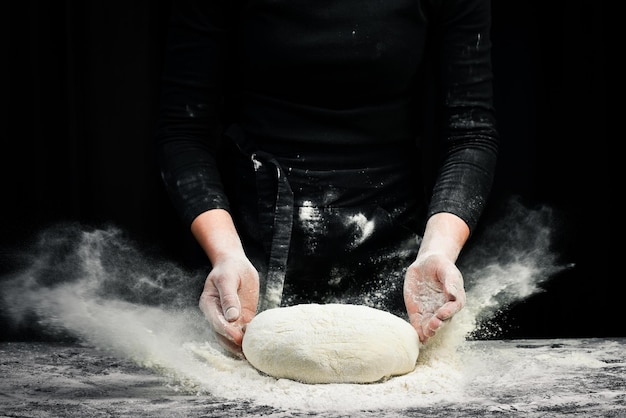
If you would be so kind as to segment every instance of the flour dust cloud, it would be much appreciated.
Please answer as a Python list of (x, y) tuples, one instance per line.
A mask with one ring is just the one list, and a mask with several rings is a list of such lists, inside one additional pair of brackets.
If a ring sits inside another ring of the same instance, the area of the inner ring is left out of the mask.
[(488, 368), (507, 365), (486, 366), (489, 359), (472, 349), (471, 337), (493, 336), (494, 328), (486, 325), (500, 310), (541, 290), (541, 284), (557, 271), (567, 267), (558, 264), (557, 256), (551, 250), (551, 212), (547, 209), (530, 210), (512, 202), (510, 216), (494, 224), (459, 261), (465, 276), (468, 295), (466, 308), (421, 350), (416, 371), (375, 384), (344, 384), (310, 385), (261, 375), (246, 362), (226, 355), (213, 338), (197, 307), (197, 300), (206, 272), (190, 272), (172, 262), (149, 255), (117, 228), (89, 229), (76, 225), (61, 225), (44, 231), (26, 257), (30, 260), (23, 269), (3, 278), (0, 284), (2, 311), (14, 328), (35, 327), (48, 335), (68, 336), (134, 361), (170, 378), (172, 386), (182, 393), (213, 396), (233, 402), (248, 402), (294, 411), (398, 410), (477, 398), (474, 381)]

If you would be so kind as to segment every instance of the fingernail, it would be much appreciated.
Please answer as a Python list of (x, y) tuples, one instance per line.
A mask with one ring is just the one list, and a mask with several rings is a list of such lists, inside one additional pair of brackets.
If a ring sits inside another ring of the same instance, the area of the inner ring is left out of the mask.
[(231, 307), (227, 309), (225, 313), (225, 317), (227, 321), (231, 321), (235, 320), (239, 317), (239, 313), (236, 307)]

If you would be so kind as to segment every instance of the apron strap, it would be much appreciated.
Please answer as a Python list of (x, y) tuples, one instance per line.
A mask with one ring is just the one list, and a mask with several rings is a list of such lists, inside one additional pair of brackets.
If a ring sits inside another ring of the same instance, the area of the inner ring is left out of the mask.
[[(225, 135), (231, 138), (242, 152), (250, 157), (254, 168), (259, 196), (259, 206), (261, 214), (266, 213), (273, 205), (272, 234), (265, 286), (260, 289), (260, 296), (258, 312), (281, 306), (293, 224), (294, 210), (294, 196), (287, 178), (281, 166), (274, 156), (266, 152), (257, 150), (255, 146), (250, 139), (245, 137), (244, 133), (239, 126), (233, 124), (226, 130)], [(263, 192), (271, 189), (271, 193), (265, 194)], [(272, 189), (269, 184), (276, 184)]]
[[(294, 196), (285, 174), (277, 160), (272, 156), (264, 152), (257, 152), (250, 156), (256, 167), (265, 162), (271, 165), (275, 174), (276, 190), (272, 237), (265, 288), (261, 292), (259, 307), (260, 311), (280, 306), (282, 298), (292, 231), (294, 211)], [(258, 174), (258, 169), (254, 169), (257, 173), (257, 182), (263, 182), (267, 177)]]

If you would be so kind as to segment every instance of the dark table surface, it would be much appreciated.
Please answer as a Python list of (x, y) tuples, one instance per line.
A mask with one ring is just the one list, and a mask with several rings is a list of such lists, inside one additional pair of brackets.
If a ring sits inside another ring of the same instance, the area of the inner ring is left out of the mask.
[(422, 350), (415, 372), (379, 383), (363, 385), (353, 384), (311, 385), (261, 375), (246, 362), (228, 357), (208, 343), (186, 343), (175, 349), (163, 347), (141, 348), (97, 347), (93, 344), (52, 342), (5, 342), (0, 344), (0, 416), (17, 417), (77, 416), (84, 417), (183, 417), (250, 416), (293, 417), (308, 416), (341, 417), (511, 416), (542, 417), (547, 416), (626, 417), (626, 338), (598, 339), (503, 340), (465, 341), (452, 352), (441, 349)]

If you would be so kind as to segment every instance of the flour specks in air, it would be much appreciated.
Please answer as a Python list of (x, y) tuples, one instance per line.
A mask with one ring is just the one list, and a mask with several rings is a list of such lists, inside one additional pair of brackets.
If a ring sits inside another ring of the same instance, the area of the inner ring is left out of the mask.
[[(511, 362), (472, 349), (470, 335), (479, 333), (498, 311), (513, 303), (541, 290), (541, 284), (563, 267), (556, 262), (557, 256), (550, 251), (550, 233), (554, 223), (546, 209), (530, 210), (515, 207), (507, 213), (507, 218), (486, 227), (490, 233), (474, 236), (478, 243), (464, 254), (459, 266), (466, 279), (467, 306), (421, 350), (415, 371), (377, 384), (311, 385), (261, 375), (245, 361), (233, 359), (222, 350), (197, 307), (197, 295), (206, 277), (207, 271), (190, 272), (167, 260), (150, 255), (118, 229), (89, 229), (74, 225), (64, 225), (44, 231), (34, 246), (25, 252), (23, 268), (0, 281), (0, 301), (3, 311), (16, 328), (37, 329), (49, 334), (68, 334), (172, 378), (172, 386), (189, 394), (205, 394), (236, 402), (248, 402), (296, 411), (392, 411), (453, 402), (468, 402), (483, 394), (476, 391), (482, 388), (492, 394), (492, 381), (515, 386), (520, 378), (534, 379), (531, 368), (510, 372)], [(323, 214), (309, 202), (297, 211), (302, 223), (323, 234)], [(358, 239), (366, 239), (375, 226), (360, 214), (349, 219), (359, 230)], [(542, 370), (546, 367), (562, 368), (553, 358), (534, 359), (541, 362)]]

